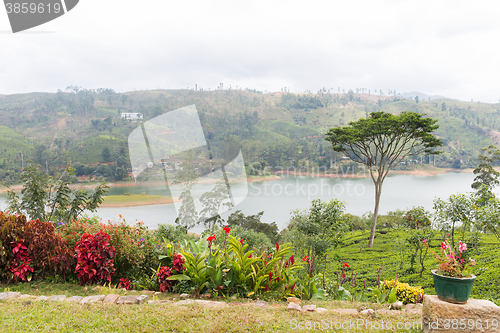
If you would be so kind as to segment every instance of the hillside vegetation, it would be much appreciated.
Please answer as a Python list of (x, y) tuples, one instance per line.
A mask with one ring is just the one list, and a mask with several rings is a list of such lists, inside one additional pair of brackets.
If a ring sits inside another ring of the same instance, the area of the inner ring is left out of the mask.
[(283, 92), (265, 94), (257, 91), (225, 90), (208, 91), (190, 90), (160, 90), (117, 93), (110, 89), (87, 90), (71, 86), (65, 92), (0, 95), (0, 178), (5, 185), (19, 182), (18, 175), (24, 160), (31, 159), (49, 171), (70, 163), (78, 166), (76, 175), (97, 178), (104, 177), (114, 180), (123, 180), (130, 171), (127, 142), (128, 134), (140, 124), (119, 118), (122, 112), (141, 112), (147, 120), (177, 108), (195, 104), (208, 142), (230, 141), (242, 146), (249, 174), (256, 174), (266, 167), (298, 168), (303, 166), (330, 169), (334, 163), (342, 160), (342, 156), (333, 152), (323, 137), (329, 127), (343, 126), (362, 117), (366, 117), (369, 112), (381, 110), (397, 114), (403, 111), (414, 111), (438, 119), (440, 127), (435, 134), (443, 140), (443, 154), (435, 157), (421, 156), (409, 159), (399, 168), (412, 169), (425, 163), (438, 167), (464, 168), (474, 166), (479, 149), (500, 140), (500, 105), (444, 99), (424, 100), (405, 99), (399, 95), (383, 96), (366, 93), (364, 89), (345, 93), (330, 93), (324, 89), (317, 93), (296, 94)]

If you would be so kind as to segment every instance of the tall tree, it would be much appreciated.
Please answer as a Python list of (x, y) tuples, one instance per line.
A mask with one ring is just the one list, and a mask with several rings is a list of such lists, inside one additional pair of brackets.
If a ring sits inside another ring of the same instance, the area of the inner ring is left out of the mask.
[(360, 119), (355, 122), (350, 122), (349, 126), (329, 129), (325, 139), (331, 142), (334, 150), (338, 152), (342, 152), (356, 162), (366, 166), (375, 185), (375, 204), (373, 218), (373, 224), (370, 235), (368, 247), (372, 247), (376, 228), (382, 185), (390, 169), (396, 166), (406, 157), (410, 155), (417, 155), (423, 152), (433, 154), (439, 154), (432, 149), (442, 145), (442, 141), (431, 133), (438, 128), (437, 121), (414, 112), (402, 112), (399, 116), (382, 112), (372, 112), (367, 119)]

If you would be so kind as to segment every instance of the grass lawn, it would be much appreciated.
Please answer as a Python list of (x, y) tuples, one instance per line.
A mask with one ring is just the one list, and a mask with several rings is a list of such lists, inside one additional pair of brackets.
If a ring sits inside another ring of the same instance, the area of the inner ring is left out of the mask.
[(104, 200), (100, 207), (122, 207), (135, 206), (148, 205), (159, 204), (172, 203), (173, 201), (172, 197), (167, 196), (155, 195), (148, 195), (128, 194), (126, 195), (112, 195), (104, 197)]
[[(245, 299), (231, 300), (226, 308), (216, 308), (197, 304), (179, 305), (174, 301), (179, 299), (177, 294), (162, 294), (157, 297), (163, 302), (158, 304), (124, 305), (108, 305), (97, 303), (83, 305), (69, 302), (39, 302), (23, 299), (12, 299), (0, 302), (2, 310), (0, 314), (1, 332), (23, 332), (27, 331), (50, 332), (288, 332), (292, 331), (325, 332), (325, 326), (318, 328), (320, 324), (330, 327), (344, 323), (364, 323), (351, 332), (373, 332), (371, 325), (380, 325), (389, 321), (395, 324), (398, 322), (416, 325), (423, 321), (419, 314), (403, 312), (395, 318), (378, 314), (372, 318), (356, 315), (339, 314), (331, 311), (324, 313), (300, 313), (286, 309), (287, 302), (269, 302), (268, 308), (255, 308), (252, 301)], [(76, 285), (45, 282), (34, 282), (9, 286), (9, 291), (18, 291), (32, 295), (51, 295), (64, 294), (68, 296), (78, 295), (83, 296), (99, 294), (99, 290), (94, 290)], [(340, 308), (357, 309), (361, 307), (381, 309), (384, 305), (365, 303), (329, 301), (306, 302), (301, 304), (312, 304), (329, 309)], [(124, 291), (102, 288), (101, 293), (125, 293)], [(416, 328), (415, 330), (396, 330), (400, 332), (422, 332)], [(305, 329), (308, 324), (313, 326), (316, 322), (316, 329)], [(138, 294), (141, 292), (128, 292), (128, 294)], [(304, 329), (298, 329), (300, 322)], [(0, 286), (2, 292), (5, 286)]]

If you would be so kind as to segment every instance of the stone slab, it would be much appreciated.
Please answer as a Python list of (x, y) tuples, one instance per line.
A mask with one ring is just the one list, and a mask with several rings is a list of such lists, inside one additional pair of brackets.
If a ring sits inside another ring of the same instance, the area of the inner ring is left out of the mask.
[(290, 302), (287, 307), (288, 310), (296, 311), (300, 311), (302, 310), (301, 306), (293, 302)]
[(19, 292), (2, 292), (4, 293), (0, 293), (0, 300), (4, 300), (12, 298), (16, 298), (21, 296), (21, 293)]
[(147, 295), (133, 296), (135, 295), (131, 295), (127, 296), (122, 296), (117, 299), (116, 304), (141, 304), (145, 302), (145, 301), (148, 297)]
[(437, 332), (466, 332), (470, 333), (485, 332), (500, 333), (500, 308), (491, 301), (484, 300), (470, 299), (464, 304), (455, 304), (443, 301), (434, 295), (425, 295), (424, 298), (422, 314), (423, 318), (423, 325), (424, 333)]
[(113, 304), (117, 302), (117, 301), (120, 297), (120, 295), (116, 294), (109, 294), (103, 299), (103, 303), (108, 304)]
[(47, 296), (43, 296), (43, 295), (38, 297), (34, 300), (37, 301), (48, 301), (49, 299), (49, 297)]
[(84, 298), (81, 296), (71, 296), (73, 297), (68, 297), (64, 299), (64, 301), (75, 302), (79, 302)]
[(67, 297), (64, 295), (54, 295), (49, 298), (49, 301), (62, 301)]
[(80, 301), (81, 304), (86, 304), (98, 302), (102, 302), (104, 300), (105, 296), (106, 295), (96, 295), (92, 296), (89, 296), (85, 297), (81, 300)]

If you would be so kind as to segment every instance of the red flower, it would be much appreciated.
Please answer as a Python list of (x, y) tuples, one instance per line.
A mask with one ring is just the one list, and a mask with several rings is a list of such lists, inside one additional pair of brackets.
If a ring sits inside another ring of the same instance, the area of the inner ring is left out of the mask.
[(213, 240), (217, 240), (216, 239), (215, 235), (208, 237), (207, 240), (208, 242), (212, 242)]
[(240, 242), (242, 246), (243, 244), (243, 239), (240, 239)]
[(343, 265), (348, 268), (350, 266), (348, 264), (344, 262)]
[(219, 291), (222, 289), (221, 286), (219, 286), (217, 287)]
[(248, 258), (252, 258), (252, 257), (251, 253)]
[(270, 282), (272, 279), (273, 274), (272, 271), (269, 272), (269, 276)]
[(342, 279), (345, 279), (345, 273), (342, 274)]
[(279, 251), (279, 243), (276, 243), (276, 251)]
[(291, 291), (292, 293), (296, 285), (296, 283), (294, 283), (291, 287)]
[(303, 261), (307, 261), (308, 258), (307, 255), (303, 258), (302, 259)]
[(230, 229), (228, 225), (227, 225), (222, 229), (227, 233), (229, 233), (231, 229)]

